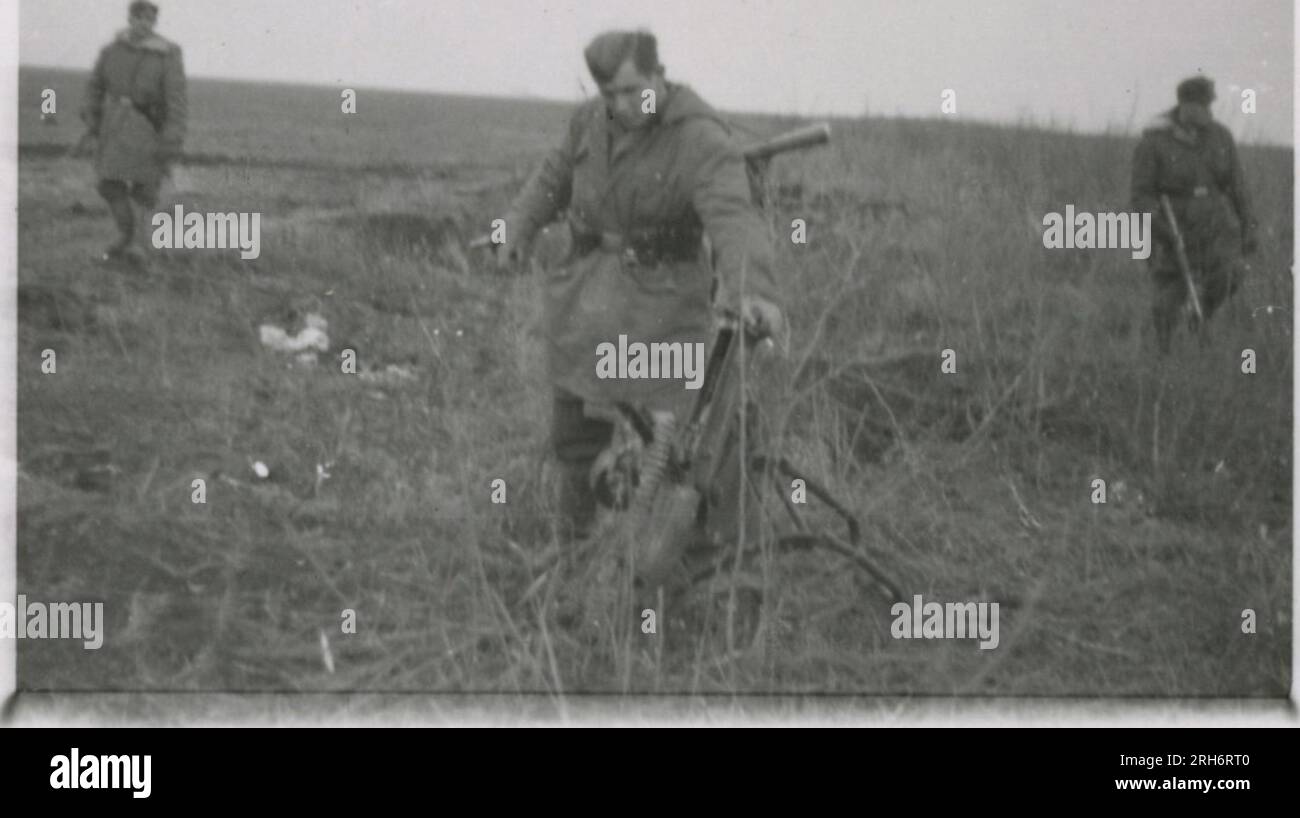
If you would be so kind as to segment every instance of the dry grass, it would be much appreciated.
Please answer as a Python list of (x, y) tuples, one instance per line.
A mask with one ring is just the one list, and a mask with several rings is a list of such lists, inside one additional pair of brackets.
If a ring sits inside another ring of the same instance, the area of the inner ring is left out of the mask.
[[(754, 611), (722, 580), (667, 601), (636, 599), (613, 548), (574, 549), (555, 535), (544, 455), (548, 401), (536, 328), (538, 281), (496, 276), (455, 245), (496, 215), (563, 115), (547, 107), (385, 96), (388, 117), (420, 124), (405, 141), (358, 124), (345, 138), (327, 117), (307, 130), (308, 157), (275, 129), (297, 97), (197, 85), (196, 164), (186, 207), (264, 212), (263, 257), (248, 265), (223, 255), (170, 255), (154, 279), (87, 263), (110, 229), (83, 166), (29, 149), (20, 164), (19, 589), (32, 598), (104, 600), (108, 626), (104, 649), (92, 654), (68, 643), (21, 644), (20, 683), (30, 689), (547, 692), (560, 708), (576, 692), (1282, 696), (1290, 685), (1291, 151), (1248, 149), (1247, 167), (1265, 223), (1265, 248), (1239, 301), (1216, 322), (1216, 346), (1200, 355), (1186, 343), (1163, 365), (1148, 355), (1145, 272), (1124, 254), (1043, 251), (1037, 226), (1045, 210), (1124, 208), (1131, 140), (916, 122), (840, 122), (833, 148), (777, 163), (773, 220), (779, 238), (796, 216), (810, 223), (808, 246), (777, 242), (794, 331), (788, 356), (767, 362), (756, 385), (781, 449), (851, 504), (909, 595), (1002, 603), (1001, 647), (890, 639), (889, 601), (865, 590), (843, 559), (819, 552), (763, 556), (757, 567), (763, 604)], [(258, 322), (292, 323), (310, 310), (326, 314), (334, 349), (354, 348), (364, 366), (413, 365), (417, 379), (383, 385), (342, 374), (327, 359), (318, 369), (292, 369), (256, 344)], [(78, 487), (79, 459), (100, 450), (120, 471), (104, 491)], [(232, 132), (222, 107), (240, 101), (268, 111)], [(659, 634), (640, 633), (641, 608), (660, 610)], [(1240, 374), (1241, 348), (1258, 351), (1258, 375)], [(58, 375), (39, 374), (43, 348), (58, 350)], [(26, 144), (75, 138), (52, 130), (22, 134)], [(1109, 503), (1090, 504), (1092, 478), (1107, 480)], [(207, 505), (189, 502), (194, 477), (208, 479)], [(1258, 612), (1258, 634), (1240, 633), (1241, 609)], [(940, 374), (940, 350), (957, 352), (958, 374)], [(490, 482), (507, 480), (507, 504), (490, 503)], [(340, 633), (342, 610), (357, 611), (357, 634)], [(252, 476), (252, 459), (271, 465), (270, 481)], [(220, 157), (264, 156), (256, 169)], [(466, 134), (454, 127), (472, 113), (480, 124)], [(334, 671), (322, 660), (321, 633), (328, 638)]]

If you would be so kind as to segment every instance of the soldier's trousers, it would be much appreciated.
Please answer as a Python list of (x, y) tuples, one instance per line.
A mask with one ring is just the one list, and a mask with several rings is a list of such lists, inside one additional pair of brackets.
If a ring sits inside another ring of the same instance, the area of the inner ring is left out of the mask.
[[(598, 501), (589, 481), (591, 469), (597, 457), (613, 441), (614, 427), (609, 421), (585, 416), (583, 399), (557, 387), (554, 391), (551, 431), (551, 444), (560, 470), (559, 501), (562, 530), (576, 538), (585, 537), (591, 530), (598, 508)], [(763, 448), (768, 435), (755, 406), (748, 404), (745, 455), (742, 459), (738, 428), (733, 427), (732, 436), (722, 443), (717, 472), (709, 477), (709, 520), (701, 533), (708, 542), (732, 544), (743, 531), (749, 541), (759, 533), (762, 501), (757, 486), (758, 476), (750, 472), (749, 457)], [(740, 497), (742, 491), (749, 491), (744, 502)]]
[[(1152, 274), (1154, 293), (1152, 312), (1156, 330), (1158, 346), (1162, 352), (1167, 352), (1182, 309), (1188, 302), (1189, 294), (1186, 280), (1179, 267), (1163, 264), (1153, 268)], [(1222, 304), (1239, 289), (1244, 278), (1244, 261), (1239, 257), (1227, 257), (1217, 261), (1194, 279), (1204, 318), (1207, 322)]]
[(156, 205), (159, 193), (160, 183), (127, 182), (119, 180), (103, 179), (98, 183), (97, 190), (107, 203), (119, 233), (119, 240), (115, 246), (120, 249), (132, 243), (135, 237), (136, 219), (132, 201), (147, 211), (153, 209)]
[(551, 432), (551, 444), (560, 469), (559, 503), (562, 524), (574, 537), (581, 538), (589, 533), (596, 516), (597, 500), (589, 482), (590, 471), (598, 455), (613, 441), (614, 426), (610, 422), (585, 416), (583, 399), (557, 387), (554, 392)]

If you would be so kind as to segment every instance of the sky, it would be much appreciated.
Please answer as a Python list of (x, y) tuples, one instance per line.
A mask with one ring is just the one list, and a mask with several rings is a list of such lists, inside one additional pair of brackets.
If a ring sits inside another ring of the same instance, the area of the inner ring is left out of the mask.
[[(1136, 129), (1172, 104), (1177, 81), (1199, 71), (1215, 79), (1219, 91), (1214, 113), (1243, 141), (1293, 144), (1294, 36), (1292, 0), (1067, 0), (478, 0), (161, 0), (160, 33), (182, 44), (189, 76), (576, 100), (594, 91), (580, 53), (592, 36), (607, 28), (647, 27), (656, 33), (669, 78), (689, 83), (720, 109), (798, 114), (940, 116), (943, 91), (955, 91), (956, 118), (1051, 125), (1085, 131)], [(22, 64), (89, 69), (98, 50), (125, 21), (127, 0), (20, 0), (19, 57)], [(1242, 88), (1255, 91), (1255, 113), (1242, 113)]]

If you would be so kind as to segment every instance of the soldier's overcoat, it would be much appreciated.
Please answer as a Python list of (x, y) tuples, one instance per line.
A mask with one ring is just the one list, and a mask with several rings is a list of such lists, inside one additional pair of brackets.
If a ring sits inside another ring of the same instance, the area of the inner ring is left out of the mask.
[(1168, 196), (1183, 237), (1189, 263), (1196, 276), (1202, 280), (1233, 274), (1241, 261), (1244, 237), (1253, 226), (1253, 216), (1235, 143), (1228, 129), (1215, 121), (1199, 132), (1182, 127), (1169, 113), (1145, 131), (1135, 153), (1132, 174), (1132, 207), (1139, 212), (1150, 212), (1156, 240), (1151, 265), (1156, 277), (1179, 275), (1170, 232), (1166, 226), (1159, 198), (1162, 193)]
[(181, 48), (155, 33), (136, 43), (130, 40), (125, 29), (100, 53), (87, 86), (82, 117), (90, 131), (99, 136), (96, 169), (100, 179), (156, 184), (167, 169), (162, 158), (178, 154), (185, 136), (187, 121), (187, 98)]
[[(742, 291), (777, 302), (770, 230), (753, 204), (744, 160), (723, 119), (688, 87), (669, 83), (666, 100), (657, 100), (658, 121), (620, 142), (601, 97), (579, 106), (561, 146), (550, 152), (512, 206), (505, 222), (526, 243), (561, 211), (566, 211), (575, 249), (566, 260), (545, 273), (545, 324), (550, 378), (555, 385), (585, 400), (608, 404), (617, 401), (680, 411), (693, 397), (680, 380), (602, 380), (596, 376), (597, 346), (626, 334), (629, 342), (708, 342), (712, 324), (709, 294), (716, 269), (719, 305), (735, 309)], [(700, 238), (706, 234), (712, 258)]]

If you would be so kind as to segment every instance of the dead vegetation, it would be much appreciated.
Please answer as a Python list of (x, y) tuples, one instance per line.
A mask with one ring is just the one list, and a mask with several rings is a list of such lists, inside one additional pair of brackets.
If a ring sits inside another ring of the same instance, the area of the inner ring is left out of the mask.
[[(516, 147), (541, 150), (557, 116), (488, 107), (499, 123), (492, 149), (458, 165), (459, 150), (422, 146), (438, 173), (397, 174), (348, 166), (326, 129), (308, 167), (270, 160), (258, 172), (217, 160), (194, 165), (194, 205), (267, 212), (263, 256), (251, 265), (230, 256), (168, 254), (154, 278), (88, 263), (110, 228), (82, 164), (25, 149), (20, 167), (19, 300), (19, 589), (30, 597), (105, 601), (106, 645), (94, 655), (64, 643), (20, 644), (20, 684), (31, 689), (522, 692), (606, 692), (1280, 696), (1290, 686), (1291, 313), (1261, 308), (1291, 304), (1291, 151), (1247, 149), (1247, 170), (1266, 220), (1265, 247), (1236, 309), (1219, 318), (1208, 354), (1183, 344), (1168, 363), (1150, 359), (1144, 272), (1125, 255), (1043, 251), (1033, 219), (1063, 203), (1124, 205), (1128, 140), (913, 122), (837, 123), (833, 148), (777, 163), (772, 218), (794, 329), (788, 354), (768, 362), (759, 385), (779, 449), (850, 503), (908, 592), (939, 600), (1000, 601), (1001, 647), (890, 639), (889, 601), (866, 591), (846, 561), (817, 551), (765, 556), (744, 572), (662, 602), (660, 633), (646, 636), (616, 553), (573, 549), (555, 536), (544, 454), (549, 396), (541, 374), (537, 279), (501, 277), (465, 248), (526, 172)], [(328, 356), (314, 369), (292, 367), (257, 346), (259, 321), (288, 322), (310, 309), (329, 317), (334, 353), (351, 347), (370, 368), (400, 362), (419, 376), (383, 385), (344, 375)], [(200, 90), (197, 116), (220, 119), (221, 94)], [(378, 160), (420, 166), (419, 158), (375, 143)], [(809, 245), (784, 242), (794, 217), (809, 220)], [(40, 374), (40, 352), (58, 350), (58, 374)], [(1258, 352), (1258, 374), (1241, 374), (1240, 350)], [(492, 505), (489, 483), (507, 480), (508, 503)], [(1090, 503), (1094, 478), (1107, 480), (1107, 504)], [(198, 152), (251, 153), (237, 144), (198, 145)], [(191, 503), (192, 479), (206, 479), (207, 504)], [(1257, 634), (1241, 634), (1244, 608), (1258, 612)], [(940, 373), (942, 350), (956, 352), (957, 373)], [(341, 611), (356, 611), (357, 633), (341, 633)], [(392, 115), (430, 122), (408, 101)], [(455, 146), (471, 143), (475, 134), (444, 134)]]

